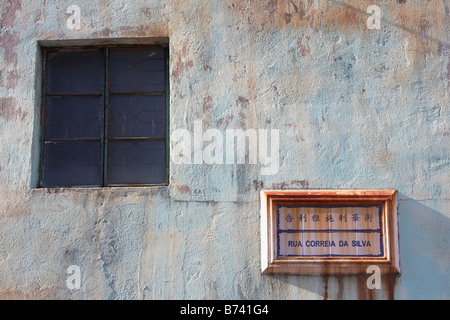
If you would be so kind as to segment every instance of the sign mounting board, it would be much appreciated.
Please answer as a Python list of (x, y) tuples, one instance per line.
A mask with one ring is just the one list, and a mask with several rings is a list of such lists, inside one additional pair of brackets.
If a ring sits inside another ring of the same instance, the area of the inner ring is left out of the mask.
[(351, 274), (366, 273), (368, 265), (377, 265), (383, 273), (396, 273), (400, 271), (398, 257), (398, 238), (395, 196), (395, 191), (389, 190), (379, 191), (361, 190), (343, 191), (321, 190), (311, 191), (261, 191), (261, 199), (262, 273), (318, 274)]

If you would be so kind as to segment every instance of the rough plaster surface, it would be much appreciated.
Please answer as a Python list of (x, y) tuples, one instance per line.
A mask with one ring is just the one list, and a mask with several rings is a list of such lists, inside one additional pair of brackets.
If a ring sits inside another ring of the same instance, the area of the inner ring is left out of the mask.
[[(450, 212), (449, 207), (450, 156), (449, 100), (450, 86), (449, 5), (447, 1), (282, 0), (246, 1), (158, 0), (136, 1), (12, 1), (1, 0), (0, 14), (0, 298), (51, 299), (288, 299), (446, 299), (450, 298), (449, 255)], [(168, 37), (170, 46), (170, 127), (192, 129), (194, 120), (202, 120), (204, 128), (280, 129), (280, 165), (277, 175), (262, 176), (259, 165), (170, 165), (170, 186), (149, 188), (59, 189), (36, 189), (39, 154), (40, 96), (40, 58), (38, 40), (82, 40), (94, 43), (99, 39)], [(259, 193), (261, 189), (397, 189), (398, 193), (401, 276), (395, 278), (383, 277), (382, 290), (367, 290), (365, 276), (269, 276), (260, 274)], [(81, 30), (71, 30), (66, 27), (66, 8), (74, 3), (81, 8)], [(366, 9), (370, 4), (380, 5), (382, 16), (381, 29), (368, 30)], [(81, 289), (68, 290), (66, 268), (78, 264), (82, 276)]]

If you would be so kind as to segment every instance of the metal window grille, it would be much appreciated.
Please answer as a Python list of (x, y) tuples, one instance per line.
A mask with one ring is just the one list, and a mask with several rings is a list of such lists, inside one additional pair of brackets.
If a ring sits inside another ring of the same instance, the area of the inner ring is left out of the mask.
[(86, 187), (166, 185), (168, 180), (168, 120), (168, 50), (167, 46), (101, 46), (85, 47), (43, 48), (43, 66), (42, 153), (40, 169), (40, 186), (45, 187)]

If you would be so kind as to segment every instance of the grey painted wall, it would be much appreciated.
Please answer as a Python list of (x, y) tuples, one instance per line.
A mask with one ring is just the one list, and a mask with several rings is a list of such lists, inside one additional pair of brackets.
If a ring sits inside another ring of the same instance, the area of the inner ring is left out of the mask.
[[(53, 299), (293, 299), (448, 299), (450, 291), (449, 252), (450, 211), (449, 206), (449, 89), (449, 6), (446, 0), (419, 1), (309, 0), (225, 1), (179, 0), (115, 1), (53, 0), (27, 1), (1, 0), (0, 20), (0, 298)], [(170, 128), (194, 130), (194, 121), (201, 120), (204, 130), (212, 128), (224, 133), (228, 129), (279, 129), (278, 164), (275, 174), (262, 175), (263, 164), (170, 164), (170, 186), (148, 188), (38, 189), (41, 64), (39, 43), (100, 43), (100, 39), (137, 42), (168, 38), (170, 47)], [(382, 290), (367, 290), (365, 276), (273, 276), (260, 274), (259, 191), (263, 189), (394, 189), (398, 191), (400, 254), (402, 273), (399, 277), (383, 276)], [(381, 29), (368, 29), (366, 8), (373, 3), (381, 8)], [(66, 285), (69, 265), (78, 265), (81, 271), (81, 289), (69, 290)], [(74, 4), (80, 7), (81, 29), (67, 28), (67, 7)]]

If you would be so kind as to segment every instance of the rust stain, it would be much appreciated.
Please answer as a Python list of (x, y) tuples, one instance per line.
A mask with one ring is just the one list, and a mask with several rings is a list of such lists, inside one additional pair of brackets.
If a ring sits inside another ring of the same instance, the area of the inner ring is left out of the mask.
[(357, 287), (357, 292), (358, 300), (373, 300), (376, 298), (374, 294), (375, 294), (375, 290), (379, 290), (377, 289), (368, 289), (367, 284), (367, 276), (366, 274), (362, 274), (355, 277), (357, 278), (355, 279)]
[(203, 103), (203, 112), (205, 113), (209, 112), (212, 108), (212, 97), (210, 96), (208, 96), (204, 98)]
[(342, 276), (338, 276), (337, 279), (338, 285), (338, 289), (339, 289), (337, 293), (337, 300), (342, 300), (344, 296), (344, 283), (343, 278)]
[(296, 4), (294, 1), (291, 0), (287, 2), (287, 12), (284, 13), (284, 20), (288, 25), (291, 21), (293, 17), (297, 16), (301, 19), (303, 19), (305, 15), (305, 10), (303, 1)]
[(386, 299), (391, 300), (395, 300), (395, 288), (397, 283), (398, 275), (394, 274), (386, 274), (381, 277), (382, 283), (382, 288), (381, 288), (386, 295)]
[(185, 72), (192, 68), (193, 68), (194, 64), (193, 60), (187, 58), (189, 49), (188, 46), (188, 42), (184, 42), (182, 48), (176, 55), (175, 65), (173, 69), (172, 76), (174, 80), (174, 81), (180, 83), (181, 79)]
[(240, 118), (239, 124), (240, 122), (240, 126), (242, 129), (246, 129), (247, 128), (247, 124), (246, 115), (244, 112), (240, 111), (238, 114)]
[(322, 280), (323, 292), (323, 300), (328, 300), (328, 274), (326, 273), (327, 274), (322, 275)]
[(240, 96), (239, 97), (236, 101), (236, 104), (239, 108), (239, 106), (242, 107), (248, 108), (249, 100), (244, 97)]
[(181, 185), (183, 186), (178, 186), (177, 188), (180, 193), (185, 194), (189, 194), (190, 192), (190, 187), (186, 185)]
[(141, 10), (141, 13), (145, 16), (143, 17), (150, 18), (151, 16), (152, 10), (149, 8), (147, 7), (143, 7), (145, 8), (141, 8), (140, 12)]
[(273, 17), (277, 10), (278, 2), (278, 0), (269, 0), (267, 3), (266, 7), (269, 12), (269, 14), (272, 18)]
[[(106, 28), (91, 33), (90, 38), (101, 38), (118, 37), (116, 38), (125, 37), (133, 38), (148, 37), (159, 38), (168, 36), (168, 30), (163, 26), (159, 26), (139, 25), (137, 26), (122, 26), (116, 29)], [(94, 22), (91, 22), (91, 28), (95, 28)], [(140, 41), (135, 41), (138, 43)]]
[(7, 78), (7, 87), (12, 89), (16, 87), (19, 78), (20, 78), (18, 74), (15, 70), (11, 71), (8, 71)]
[[(365, 22), (366, 24), (366, 16), (362, 14), (366, 9), (366, 7), (360, 8), (356, 8), (349, 6), (345, 6), (344, 9), (338, 10), (336, 19), (337, 18), (340, 24), (340, 25), (344, 27), (344, 29), (348, 29), (356, 27), (359, 29), (363, 28), (366, 29)], [(362, 9), (359, 12), (358, 9)]]
[(14, 289), (6, 289), (0, 290), (0, 299), (5, 300), (54, 300), (57, 295), (57, 288), (51, 287), (42, 287), (38, 289), (36, 288), (29, 287), (24, 290)]
[(207, 64), (205, 64), (203, 68), (205, 71), (212, 71), (213, 70), (212, 67)]
[(151, 34), (151, 28), (149, 28), (149, 26), (144, 25), (140, 25), (138, 26), (123, 26), (119, 28), (119, 32), (121, 36), (127, 36), (138, 37), (145, 36)]
[[(316, 28), (334, 30), (339, 30), (343, 32), (350, 32), (359, 31), (366, 35), (369, 31), (366, 24), (369, 15), (366, 11), (368, 6), (371, 5), (370, 1), (354, 0), (333, 1), (291, 0), (279, 0), (247, 1), (231, 0), (231, 4), (227, 6), (231, 16), (237, 21), (248, 21), (249, 27), (259, 31), (263, 27), (265, 32), (277, 32), (281, 29), (304, 28)], [(445, 2), (437, 1), (436, 5), (424, 7), (420, 1), (410, 2), (403, 0), (382, 3), (382, 28), (396, 29), (404, 32), (409, 36), (425, 39), (428, 43), (436, 44), (436, 40), (445, 35), (445, 23), (448, 10), (445, 6)], [(427, 20), (427, 23), (419, 24), (421, 19)]]
[(228, 128), (229, 124), (230, 124), (234, 117), (234, 115), (228, 115), (224, 117), (219, 119), (217, 122), (217, 125), (220, 126), (223, 124), (224, 124), (225, 128)]
[(246, 129), (248, 124), (247, 117), (247, 115), (246, 115), (249, 109), (249, 100), (246, 98), (241, 96), (240, 95), (236, 101), (236, 106), (240, 108), (242, 110), (238, 112), (240, 126), (242, 129)]
[(93, 33), (91, 35), (92, 38), (105, 38), (110, 37), (113, 33), (112, 29), (106, 28), (105, 29), (97, 31), (96, 31)]
[(428, 46), (430, 43), (429, 34), (430, 28), (430, 24), (428, 20), (423, 17), (422, 17), (419, 22), (419, 26), (421, 38), (424, 44)]
[(292, 185), (290, 186), (297, 186), (305, 188), (309, 187), (309, 182), (306, 180), (292, 180), (290, 184)]
[(6, 120), (7, 121), (14, 120), (12, 119), (19, 118), (23, 120), (28, 114), (27, 112), (23, 111), (20, 107), (18, 108), (16, 107), (17, 103), (16, 99), (13, 97), (0, 97), (0, 116)]
[(309, 182), (306, 180), (291, 180), (291, 183), (287, 182), (273, 183), (272, 185), (272, 189), (279, 190), (284, 190), (288, 188), (308, 188), (309, 186)]
[(22, 9), (21, 2), (20, 0), (11, 0), (7, 1), (8, 4), (1, 20), (1, 27), (5, 28), (14, 26), (14, 22), (16, 18), (16, 12), (21, 10)]
[(300, 53), (303, 57), (307, 55), (305, 54), (310, 54), (310, 49), (309, 42), (311, 38), (310, 36), (305, 36), (305, 37), (307, 41), (305, 45), (303, 42), (304, 38), (303, 40), (304, 35), (302, 33), (302, 36), (298, 38), (297, 44), (298, 44), (299, 49)]
[(293, 0), (277, 0), (255, 1), (249, 1), (245, 2), (234, 0), (228, 7), (234, 15), (247, 15), (249, 23), (253, 25), (263, 26), (267, 31), (294, 26), (299, 27), (301, 26), (314, 28), (319, 27), (332, 29), (336, 28), (351, 29), (362, 29), (365, 25), (366, 15), (365, 11), (367, 7), (365, 3), (361, 4), (357, 7), (344, 3), (340, 3), (324, 1), (320, 2), (320, 8), (314, 1), (308, 0), (303, 1)]
[(283, 183), (273, 183), (272, 185), (272, 189), (277, 190), (283, 190), (287, 188), (288, 186), (289, 185), (285, 182), (281, 182)]
[(394, 274), (385, 274), (381, 275), (381, 289), (369, 289), (367, 286), (367, 274), (363, 274), (356, 277), (358, 300), (373, 300), (380, 299), (391, 300), (395, 300), (395, 289), (398, 277), (398, 275)]
[(443, 42), (439, 38), (446, 34), (445, 28), (447, 19), (444, 4), (440, 3), (436, 3), (436, 5), (423, 7), (420, 3), (409, 3), (407, 6), (389, 5), (387, 9), (390, 10), (393, 21), (393, 25), (404, 33), (406, 39), (410, 44), (412, 50), (419, 53), (434, 52), (440, 53), (439, 52)]
[(18, 56), (15, 50), (15, 46), (19, 44), (20, 43), (20, 39), (18, 34), (16, 33), (12, 33), (8, 31), (5, 31), (0, 37), (0, 42), (1, 46), (4, 50), (4, 62), (7, 64), (12, 64), (15, 68), (17, 65), (18, 60)]
[(257, 180), (253, 180), (252, 183), (247, 186), (245, 190), (246, 193), (250, 191), (253, 188), (255, 192), (256, 191), (262, 190), (264, 187), (264, 181)]

